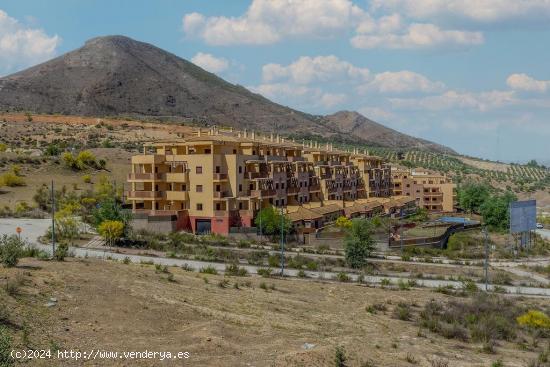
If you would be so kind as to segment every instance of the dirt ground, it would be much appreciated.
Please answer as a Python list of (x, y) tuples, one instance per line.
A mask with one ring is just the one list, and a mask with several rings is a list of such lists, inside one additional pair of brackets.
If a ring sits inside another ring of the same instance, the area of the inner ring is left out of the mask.
[[(449, 361), (448, 366), (488, 366), (500, 358), (506, 366), (526, 366), (536, 353), (519, 349), (517, 345), (501, 341), (496, 348), (496, 354), (486, 354), (478, 344), (449, 340), (425, 331), (421, 332), (414, 321), (401, 321), (392, 317), (392, 311), (398, 302), (409, 302), (418, 310), (431, 298), (444, 299), (448, 296), (421, 289), (403, 291), (372, 288), (355, 284), (271, 279), (256, 277), (229, 277), (227, 287), (220, 287), (221, 276), (200, 274), (176, 268), (169, 268), (171, 274), (158, 272), (151, 265), (123, 264), (84, 259), (78, 260), (70, 259), (63, 263), (24, 259), (16, 269), (1, 269), (0, 282), (17, 278), (22, 285), (16, 295), (8, 295), (2, 286), (0, 302), (6, 304), (12, 324), (16, 349), (21, 349), (24, 342), (36, 349), (53, 348), (87, 351), (94, 349), (117, 351), (151, 351), (190, 352), (189, 360), (140, 360), (64, 361), (37, 360), (30, 364), (40, 366), (129, 366), (333, 366), (335, 346), (344, 346), (350, 366), (361, 366), (370, 359), (377, 366), (408, 366), (407, 355), (412, 356), (419, 366), (431, 366), (431, 360)], [(367, 305), (386, 303), (387, 311), (370, 314), (365, 309)], [(518, 302), (533, 303), (548, 302), (540, 299), (517, 300)], [(52, 308), (45, 305), (52, 296), (58, 300)], [(261, 289), (261, 282), (266, 282), (267, 290)], [(311, 348), (305, 348), (305, 343), (312, 344)]]

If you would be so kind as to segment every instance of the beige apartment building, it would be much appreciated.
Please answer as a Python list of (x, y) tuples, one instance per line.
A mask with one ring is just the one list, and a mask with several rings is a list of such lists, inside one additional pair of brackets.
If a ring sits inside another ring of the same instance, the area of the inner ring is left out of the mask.
[(312, 142), (299, 144), (271, 134), (260, 136), (254, 133), (226, 131), (213, 128), (205, 132), (199, 129), (193, 137), (176, 141), (153, 143), (145, 146), (143, 153), (132, 157), (131, 162), (132, 168), (128, 178), (131, 188), (126, 194), (127, 201), (131, 203), (137, 225), (164, 231), (185, 229), (197, 233), (213, 232), (227, 235), (232, 227), (253, 227), (255, 217), (260, 209), (268, 206), (283, 207), (288, 209), (310, 204), (320, 206), (336, 201), (344, 203), (362, 198), (391, 196), (391, 168), (379, 158), (355, 151), (351, 152), (335, 150), (331, 144), (322, 145)]
[(418, 207), (427, 209), (432, 212), (454, 212), (455, 194), (456, 185), (447, 176), (423, 170), (414, 170), (392, 169), (393, 191), (394, 195), (406, 196), (416, 199)]

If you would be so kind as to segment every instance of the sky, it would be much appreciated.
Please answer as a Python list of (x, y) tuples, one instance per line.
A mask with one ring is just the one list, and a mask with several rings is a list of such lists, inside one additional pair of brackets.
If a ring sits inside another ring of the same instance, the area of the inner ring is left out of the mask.
[(0, 0), (0, 75), (8, 75), (82, 46), (86, 40), (97, 36), (119, 34), (150, 43), (191, 61), (231, 82), (240, 84), (276, 102), (313, 114), (327, 114), (342, 110), (356, 110), (371, 119), (402, 132), (444, 144), (462, 154), (507, 162), (525, 162), (533, 158), (550, 165), (550, 0), (180, 0), (55, 0)]

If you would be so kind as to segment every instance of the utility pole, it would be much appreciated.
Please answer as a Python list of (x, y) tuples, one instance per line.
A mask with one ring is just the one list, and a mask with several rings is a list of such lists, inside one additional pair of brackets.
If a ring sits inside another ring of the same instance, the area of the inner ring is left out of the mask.
[(285, 276), (284, 275), (284, 261), (285, 263), (284, 254), (284, 217), (283, 206), (281, 206), (281, 253), (281, 277)]
[(401, 209), (400, 214), (400, 240), (401, 256), (403, 256), (403, 237), (404, 233), (403, 228), (403, 213), (404, 215), (403, 209)]
[(51, 191), (52, 211), (52, 257), (56, 256), (55, 255), (55, 197), (54, 186), (54, 182), (52, 179), (51, 186)]
[(486, 226), (483, 228), (485, 247), (485, 261), (484, 265), (485, 281), (485, 290), (487, 293), (488, 289), (488, 278), (489, 248), (489, 243), (488, 234)]
[(259, 205), (259, 209), (258, 213), (259, 217), (260, 235), (260, 243), (262, 240), (262, 219), (261, 214), (262, 206), (262, 202), (261, 189), (260, 192)]

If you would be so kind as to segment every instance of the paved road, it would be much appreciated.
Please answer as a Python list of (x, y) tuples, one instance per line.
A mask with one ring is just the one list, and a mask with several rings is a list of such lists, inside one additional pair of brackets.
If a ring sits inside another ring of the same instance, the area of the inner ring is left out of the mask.
[(38, 243), (38, 238), (46, 233), (51, 224), (51, 219), (35, 219), (13, 218), (0, 218), (0, 236), (5, 234), (10, 235), (16, 234), (16, 227), (22, 227), (21, 238), (29, 242), (34, 244)]
[[(171, 266), (181, 266), (186, 264), (198, 270), (203, 267), (212, 266), (220, 272), (225, 271), (225, 264), (221, 263), (147, 256), (120, 254), (109, 252), (107, 248), (104, 250), (70, 247), (70, 253), (77, 257), (110, 258), (118, 260), (124, 260), (127, 256), (130, 261), (135, 263), (146, 262), (151, 262), (155, 264)], [(47, 219), (30, 219), (2, 218), (0, 221), (0, 235), (5, 234), (15, 234), (15, 228), (18, 226), (23, 229), (21, 236), (41, 249), (51, 254), (51, 246), (38, 244), (38, 238), (43, 235), (51, 224), (51, 220)], [(546, 288), (525, 287), (513, 286), (501, 286), (509, 293), (550, 297), (550, 289)], [(430, 288), (436, 288), (442, 286), (452, 286), (459, 289), (462, 285), (462, 282), (444, 280), (424, 279), (414, 279), (418, 285)], [(383, 279), (388, 279), (391, 283), (396, 284), (401, 280), (406, 282), (407, 278), (394, 277), (390, 276), (365, 276), (365, 281), (371, 283), (381, 283)], [(309, 278), (318, 279), (330, 279), (338, 275), (334, 272), (306, 271), (305, 272)], [(260, 267), (248, 265), (242, 265), (250, 273), (255, 275)], [(285, 276), (298, 276), (298, 270), (292, 269), (285, 269)], [(352, 273), (346, 273), (353, 281), (357, 280), (358, 274)], [(484, 289), (484, 284), (478, 284), (480, 288)], [(493, 289), (494, 285), (489, 285), (489, 290)]]
[[(170, 266), (180, 266), (187, 265), (197, 270), (204, 267), (211, 266), (220, 272), (224, 272), (226, 264), (222, 263), (210, 262), (182, 259), (178, 259), (114, 253), (106, 251), (82, 248), (75, 248), (71, 247), (70, 252), (73, 256), (80, 257), (99, 258), (104, 259), (109, 258), (121, 261), (127, 258), (134, 263), (149, 262), (156, 264)], [(546, 288), (511, 286), (501, 286), (507, 293), (514, 294), (528, 295), (550, 297), (550, 289)], [(418, 285), (430, 288), (434, 288), (451, 286), (457, 289), (462, 288), (462, 283), (457, 281), (426, 279), (414, 279)], [(365, 276), (364, 281), (368, 283), (380, 284), (383, 279), (387, 279), (393, 284), (398, 284), (399, 281), (406, 281), (410, 278), (404, 278), (389, 276)], [(305, 271), (308, 278), (315, 279), (332, 279), (338, 274), (334, 272), (310, 271)], [(251, 274), (256, 274), (260, 267), (248, 265), (241, 265)], [(298, 270), (292, 269), (285, 269), (285, 276), (298, 277)], [(51, 246), (43, 245), (36, 245), (41, 249), (51, 254)], [(354, 273), (346, 273), (352, 281), (357, 281), (358, 274)], [(487, 289), (492, 290), (496, 286), (489, 284)], [(479, 289), (484, 289), (484, 284), (478, 283)]]

